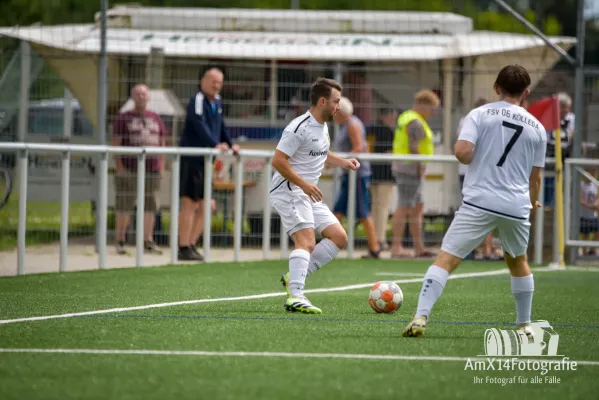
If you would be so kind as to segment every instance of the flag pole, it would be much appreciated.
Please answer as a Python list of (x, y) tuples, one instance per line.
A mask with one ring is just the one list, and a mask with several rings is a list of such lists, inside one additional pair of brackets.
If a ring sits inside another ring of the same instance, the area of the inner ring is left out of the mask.
[(558, 251), (559, 259), (557, 260), (557, 268), (565, 268), (564, 254), (565, 252), (564, 235), (564, 220), (563, 197), (563, 166), (562, 159), (561, 136), (561, 125), (559, 119), (559, 103), (557, 96), (553, 96), (553, 100), (554, 114), (557, 119), (557, 127), (555, 131), (556, 140), (555, 147), (555, 195), (556, 217), (558, 240)]

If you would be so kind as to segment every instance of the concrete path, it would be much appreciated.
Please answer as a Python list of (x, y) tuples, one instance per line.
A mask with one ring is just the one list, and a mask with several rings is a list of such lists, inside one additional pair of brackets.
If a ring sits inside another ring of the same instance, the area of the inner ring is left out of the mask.
[[(25, 262), (25, 274), (31, 274), (55, 272), (59, 272), (59, 261), (60, 249), (58, 243), (47, 245), (28, 247), (26, 251)], [(74, 242), (69, 245), (67, 271), (78, 271), (98, 269), (99, 258), (93, 243)], [(135, 247), (131, 245), (127, 248), (129, 255), (117, 255), (114, 246), (108, 246), (107, 250), (106, 269), (135, 267)], [(12, 276), (17, 275), (17, 251), (0, 252), (0, 276)], [(164, 247), (164, 255), (157, 255), (143, 254), (143, 267), (170, 265), (170, 248)], [(210, 262), (234, 262), (234, 252), (232, 248), (212, 248)], [(242, 248), (241, 253), (242, 261), (256, 261), (263, 260), (263, 253), (261, 248)], [(279, 248), (271, 248), (269, 259), (281, 259), (281, 252)], [(356, 258), (361, 257), (366, 251), (361, 249), (354, 252)], [(195, 264), (195, 262), (186, 262), (182, 261), (177, 264)], [(344, 258), (348, 256), (345, 251), (338, 256)]]
[[(28, 247), (26, 252), (25, 267), (25, 274), (31, 274), (59, 272), (59, 243), (53, 244)], [(89, 239), (85, 240), (72, 240), (69, 246), (67, 271), (81, 271), (98, 269), (99, 258), (95, 251), (95, 246)], [(117, 255), (113, 245), (107, 247), (106, 269), (135, 267), (135, 246), (128, 246), (129, 255)], [(0, 252), (0, 276), (12, 276), (17, 275), (17, 252), (15, 250), (6, 252)], [(170, 249), (165, 246), (163, 255), (157, 255), (143, 254), (143, 267), (165, 266), (170, 264)], [(232, 248), (212, 248), (210, 262), (234, 262), (234, 252)], [(263, 253), (261, 248), (242, 248), (241, 253), (242, 261), (258, 261), (263, 260)], [(281, 252), (279, 248), (271, 248), (269, 259), (275, 260), (280, 259), (282, 263), (286, 263), (287, 256), (281, 258)], [(599, 266), (599, 262), (595, 260), (580, 260), (578, 265)], [(366, 249), (357, 249), (354, 253), (354, 258), (359, 258), (366, 253)], [(387, 251), (382, 253), (382, 259), (389, 259), (391, 254)], [(342, 251), (337, 258), (347, 258), (347, 251)], [(192, 265), (197, 263), (181, 261), (177, 263)], [(430, 249), (436, 252), (440, 249)]]

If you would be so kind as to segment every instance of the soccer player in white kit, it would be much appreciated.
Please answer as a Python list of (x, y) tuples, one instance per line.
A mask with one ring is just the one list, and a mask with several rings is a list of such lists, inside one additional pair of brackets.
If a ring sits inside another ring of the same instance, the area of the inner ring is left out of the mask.
[[(323, 313), (320, 309), (312, 305), (303, 293), (306, 277), (334, 259), (342, 248), (347, 244), (347, 234), (338, 220), (322, 200), (323, 196), (317, 185), (324, 166), (356, 170), (361, 166), (356, 159), (343, 159), (329, 152), (330, 142), (327, 122), (333, 121), (333, 116), (339, 109), (342, 87), (334, 80), (319, 78), (312, 86), (310, 92), (311, 108), (303, 115), (296, 118), (287, 125), (276, 148), (272, 163), (275, 170), (271, 183), (270, 203), (279, 215), (285, 231), (293, 239), (295, 246), (289, 257), (289, 272), (282, 276), (281, 281), (289, 294), (284, 306), (287, 311), (317, 314)], [(324, 238), (316, 245), (315, 232)]]
[(455, 147), (455, 155), (460, 162), (469, 166), (465, 178), (462, 192), (463, 201), (443, 239), (441, 251), (433, 265), (427, 270), (419, 297), (417, 309), (414, 318), (403, 331), (403, 336), (410, 337), (423, 336), (432, 307), (441, 295), (450, 273), (454, 271), (465, 257), (493, 230), (497, 229), (511, 275), (511, 290), (515, 301), (517, 330), (522, 332), (530, 338), (533, 334), (531, 323), (531, 312), (534, 282), (526, 257), (530, 227), (529, 218), (540, 205), (538, 201), (541, 171), (544, 166), (547, 140), (546, 131), (539, 121), (518, 104), (530, 93), (528, 87), (531, 82), (529, 75), (523, 67), (509, 64), (500, 71), (493, 87), (500, 101), (484, 105), (471, 111), (467, 116)]

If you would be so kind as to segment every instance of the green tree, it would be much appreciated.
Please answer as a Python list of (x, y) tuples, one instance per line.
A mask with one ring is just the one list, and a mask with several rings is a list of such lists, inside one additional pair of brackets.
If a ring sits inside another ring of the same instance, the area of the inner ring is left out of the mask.
[[(506, 13), (501, 13), (490, 11), (481, 11), (470, 16), (473, 18), (475, 30), (484, 30), (510, 32), (527, 34), (531, 33), (530, 30), (512, 16)], [(555, 16), (551, 15), (546, 18), (541, 18), (543, 26), (539, 29), (548, 35), (560, 35), (563, 28)], [(530, 10), (525, 10), (523, 14), (527, 21), (534, 24), (538, 17), (534, 11)]]

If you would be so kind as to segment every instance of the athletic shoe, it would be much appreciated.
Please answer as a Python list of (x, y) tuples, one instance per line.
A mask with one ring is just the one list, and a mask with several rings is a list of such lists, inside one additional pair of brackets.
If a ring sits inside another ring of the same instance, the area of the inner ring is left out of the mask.
[(525, 323), (517, 326), (517, 332), (525, 334), (531, 343), (534, 339), (534, 331), (531, 324), (529, 323)]
[(283, 286), (286, 290), (287, 294), (287, 298), (291, 297), (290, 296), (289, 284), (290, 274), (288, 271), (287, 273), (286, 273), (282, 275), (280, 280)]
[(285, 303), (284, 306), (287, 311), (294, 312), (298, 312), (310, 314), (322, 314), (322, 310), (314, 306), (311, 303), (307, 298), (303, 297), (303, 298), (296, 297), (294, 298), (288, 298)]
[(197, 256), (199, 260), (204, 261), (204, 257), (203, 256), (198, 250), (197, 246), (191, 246), (192, 252)]
[(116, 250), (117, 254), (122, 255), (128, 254), (125, 248), (125, 242), (123, 241), (119, 241), (116, 245)]
[(163, 254), (163, 252), (154, 241), (145, 241), (144, 244), (144, 249), (146, 253), (161, 255)]
[(192, 247), (190, 246), (186, 246), (188, 247), (181, 248), (179, 249), (178, 254), (178, 260), (189, 261), (204, 261), (204, 258), (199, 254), (194, 252)]
[(419, 337), (423, 336), (426, 328), (427, 322), (427, 318), (424, 316), (418, 316), (413, 319), (406, 327), (403, 332), (403, 337)]
[(361, 258), (364, 259), (378, 259), (380, 258), (380, 254), (382, 250), (380, 247), (376, 252), (372, 250), (368, 249), (368, 253), (367, 254), (362, 256)]

